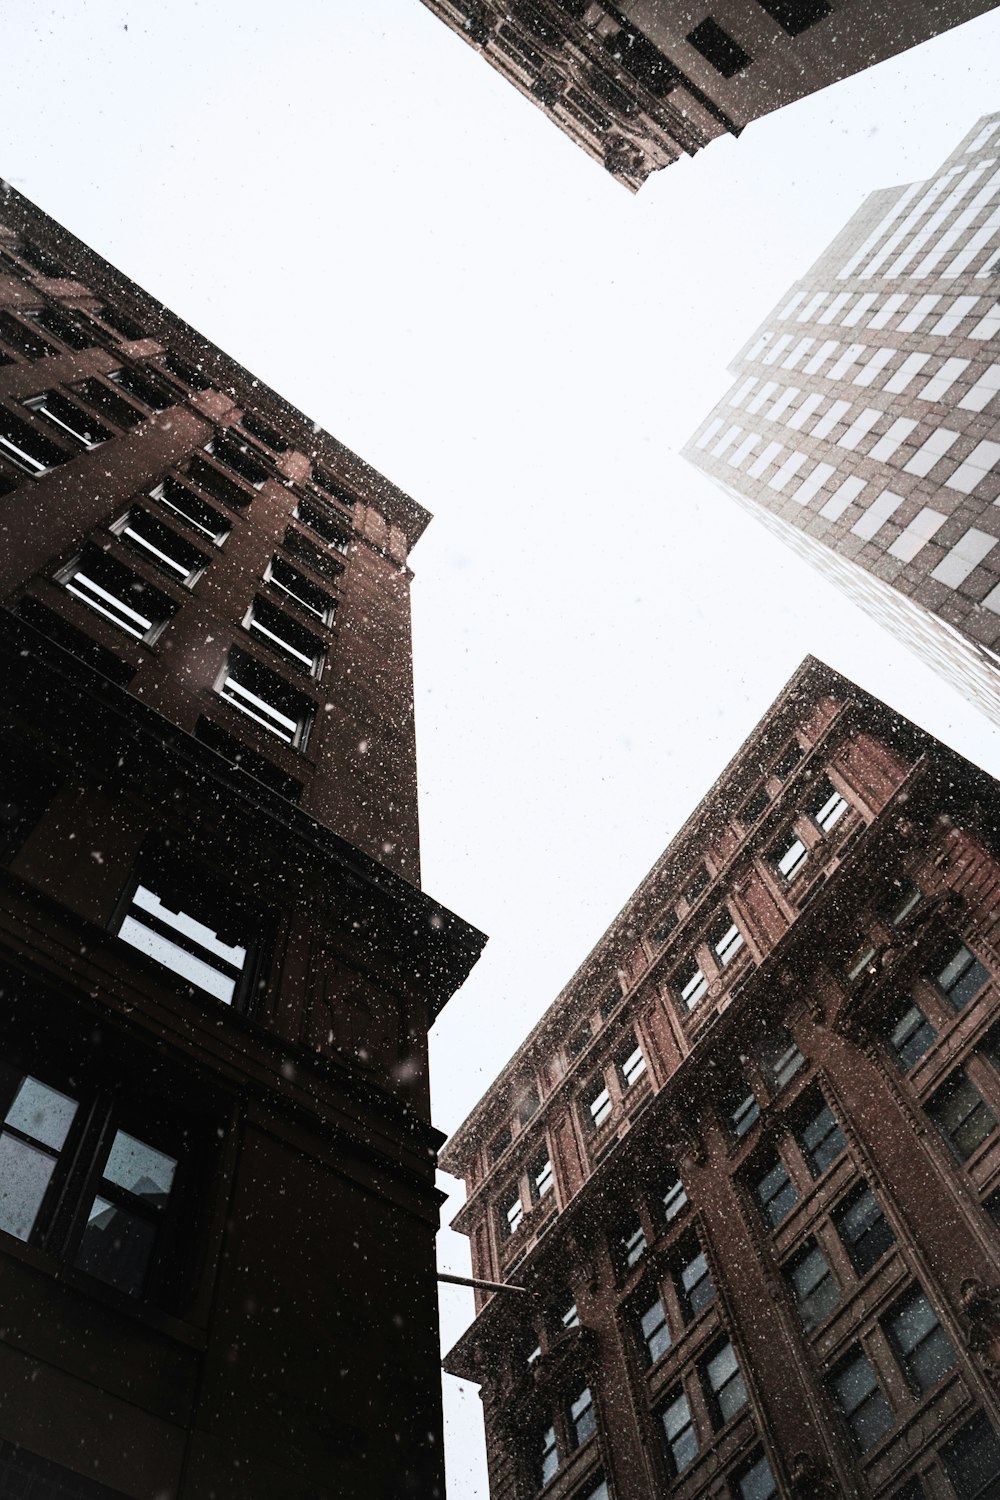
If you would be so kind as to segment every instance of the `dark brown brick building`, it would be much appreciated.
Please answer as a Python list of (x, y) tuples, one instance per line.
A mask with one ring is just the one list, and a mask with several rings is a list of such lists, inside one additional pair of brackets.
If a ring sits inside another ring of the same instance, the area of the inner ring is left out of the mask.
[(0, 197), (0, 657), (3, 672), (0, 906), (0, 1284), (0, 1496), (308, 1500), (443, 1494), (434, 1259), (436, 1133), (429, 1124), (426, 1029), (476, 958), (482, 937), (420, 892), (406, 555), (429, 519), (419, 506), (12, 191)]
[(703, 0), (439, 0), (423, 2), (571, 138), (633, 192), (650, 173), (694, 153), (722, 134), (738, 135), (752, 121), (992, 9), (996, 0), (950, 0), (932, 5), (916, 0), (876, 7), (859, 0), (716, 0), (709, 10)]
[(996, 783), (824, 666), (807, 661), (444, 1152), (443, 1165), (467, 1179), (468, 1200), (455, 1225), (470, 1235), (475, 1275), (525, 1289), (478, 1295), (477, 1318), (445, 1362), (451, 1372), (482, 1383), (493, 1500), (644, 1500), (668, 1493), (679, 1500), (831, 1500), (847, 1496), (904, 1500), (994, 1500), (1000, 1493), (1000, 1020), (1000, 792)]

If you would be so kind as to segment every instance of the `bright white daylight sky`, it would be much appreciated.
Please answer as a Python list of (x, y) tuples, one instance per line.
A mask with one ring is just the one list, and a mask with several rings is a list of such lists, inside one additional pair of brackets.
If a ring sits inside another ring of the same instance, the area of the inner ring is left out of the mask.
[[(981, 115), (999, 108), (1000, 11), (778, 113), (652, 178), (636, 198), (616, 184), (415, 0), (175, 0), (159, 7), (122, 0), (8, 0), (3, 13), (4, 132), (0, 174), (425, 504), (436, 518), (413, 556), (416, 671), (425, 887), (492, 936), (484, 958), (434, 1030), (435, 1121), (454, 1129), (544, 1010), (807, 652), (819, 656), (997, 773), (996, 733), (968, 706), (675, 455), (729, 382), (724, 364), (872, 188), (926, 176)], [(474, 1389), (448, 1380), (449, 1500), (486, 1497), (479, 1406)], [(443, 1289), (445, 1342), (451, 1343), (471, 1313), (471, 1293)], [(465, 1240), (443, 1234), (443, 1262), (467, 1270)]]

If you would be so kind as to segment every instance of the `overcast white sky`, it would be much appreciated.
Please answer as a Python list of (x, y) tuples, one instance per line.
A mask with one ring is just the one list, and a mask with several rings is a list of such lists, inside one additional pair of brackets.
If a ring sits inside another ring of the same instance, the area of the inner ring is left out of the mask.
[[(725, 363), (872, 188), (928, 175), (980, 115), (998, 109), (999, 12), (780, 112), (655, 177), (632, 198), (415, 0), (201, 0), (141, 6), (122, 0), (9, 0), (4, 9), (4, 136), (0, 174), (425, 504), (437, 517), (413, 556), (417, 701), (425, 888), (492, 936), (484, 958), (434, 1030), (435, 1121), (446, 1131), (458, 1124), (578, 964), (804, 656), (814, 653), (998, 774), (996, 732), (912, 657), (675, 456), (729, 382)], [(449, 1500), (486, 1500), (479, 1405), (474, 1388), (447, 1381)], [(471, 1293), (443, 1289), (444, 1340), (450, 1344), (471, 1315)], [(467, 1271), (465, 1240), (443, 1234), (443, 1263)]]

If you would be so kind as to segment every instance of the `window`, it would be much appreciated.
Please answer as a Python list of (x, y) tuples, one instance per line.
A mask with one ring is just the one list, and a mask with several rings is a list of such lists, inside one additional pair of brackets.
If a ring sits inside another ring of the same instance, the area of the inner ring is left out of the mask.
[(208, 564), (208, 559), (185, 539), (181, 537), (143, 508), (134, 505), (112, 529), (129, 545), (141, 553), (170, 576), (187, 584), (192, 584)]
[(959, 1500), (991, 1500), (996, 1493), (996, 1486), (1000, 1481), (1000, 1439), (984, 1413), (980, 1412), (941, 1448), (941, 1458), (946, 1472)]
[(27, 326), (16, 318), (8, 311), (0, 310), (0, 339), (18, 354), (33, 359), (55, 355), (56, 350), (31, 327)]
[(805, 1059), (798, 1046), (787, 1031), (782, 1028), (780, 1032), (769, 1038), (763, 1045), (760, 1055), (761, 1066), (772, 1089), (777, 1092), (786, 1086), (804, 1064)]
[[(85, 1095), (74, 1085), (73, 1095), (40, 1078), (0, 1064), (0, 1108), (4, 1109), (0, 1138), (0, 1231), (22, 1241), (42, 1245), (80, 1270), (133, 1298), (163, 1289), (163, 1267), (155, 1264), (165, 1246), (168, 1212), (175, 1204), (178, 1157), (140, 1137), (120, 1093), (107, 1091)], [(145, 1132), (162, 1144), (163, 1125), (157, 1122), (147, 1103)]]
[(23, 315), (71, 349), (79, 350), (91, 347), (94, 341), (90, 333), (84, 331), (76, 321), (63, 308), (51, 306), (35, 311), (27, 312)]
[(281, 678), (249, 656), (233, 648), (217, 691), (222, 698), (248, 717), (287, 744), (301, 747), (307, 736), (312, 716), (313, 706), (309, 700), (292, 688)]
[(43, 474), (49, 469), (67, 461), (69, 455), (27, 424), (0, 408), (0, 454), (21, 471), (34, 476)]
[(825, 1101), (814, 1099), (810, 1113), (796, 1132), (796, 1138), (814, 1178), (818, 1178), (847, 1147), (847, 1142), (832, 1112)]
[(616, 1063), (624, 1090), (633, 1087), (646, 1070), (646, 1063), (640, 1046), (636, 1042), (634, 1046), (630, 1044), (620, 1055)]
[(777, 1227), (790, 1211), (797, 1201), (797, 1193), (781, 1157), (774, 1156), (767, 1167), (756, 1179), (753, 1185), (754, 1194), (765, 1221), (772, 1228)]
[(540, 1100), (538, 1090), (534, 1083), (528, 1083), (522, 1089), (515, 1102), (515, 1114), (519, 1124), (523, 1127), (531, 1120), (538, 1109)]
[(558, 1337), (570, 1329), (580, 1326), (580, 1321), (575, 1298), (572, 1293), (563, 1293), (560, 1299), (548, 1309), (547, 1320), (554, 1336)]
[(615, 1259), (621, 1271), (627, 1271), (635, 1267), (645, 1254), (647, 1247), (645, 1231), (638, 1215), (634, 1215), (623, 1223), (618, 1234), (615, 1246)]
[(211, 381), (205, 374), (200, 365), (196, 367), (188, 363), (172, 351), (168, 351), (162, 357), (160, 362), (165, 369), (185, 385), (196, 391), (203, 391), (209, 389), (211, 385)]
[(621, 1003), (624, 997), (620, 984), (616, 983), (606, 994), (599, 1007), (599, 1012), (603, 1021), (607, 1021)]
[(897, 1064), (903, 1072), (908, 1072), (936, 1041), (937, 1033), (920, 1008), (914, 1004), (904, 1007), (891, 1022), (887, 1030), (887, 1041)]
[(661, 1416), (671, 1468), (674, 1474), (678, 1475), (686, 1469), (697, 1455), (699, 1448), (698, 1436), (694, 1426), (687, 1397), (682, 1391), (677, 1391), (661, 1410)]
[(524, 1217), (524, 1210), (519, 1187), (514, 1187), (508, 1191), (500, 1206), (500, 1220), (501, 1230), (506, 1238), (512, 1237), (519, 1227)]
[(332, 517), (328, 516), (317, 507), (301, 499), (296, 506), (295, 517), (319, 536), (328, 546), (341, 553), (347, 553), (350, 539), (349, 533), (342, 525), (338, 525)]
[(592, 1034), (589, 1022), (584, 1022), (582, 1026), (570, 1037), (566, 1045), (566, 1052), (568, 1060), (572, 1062), (584, 1052), (591, 1041)]
[(942, 1328), (928, 1300), (920, 1288), (915, 1288), (892, 1309), (883, 1322), (885, 1332), (912, 1389), (919, 1394), (929, 1391), (954, 1365), (956, 1356), (951, 1340)]
[(596, 1487), (588, 1491), (585, 1495), (581, 1497), (581, 1500), (610, 1500), (610, 1493), (606, 1481), (602, 1479), (597, 1482)]
[(973, 1155), (996, 1127), (997, 1119), (965, 1072), (960, 1069), (935, 1094), (927, 1104), (927, 1112), (958, 1159), (963, 1162)]
[(491, 1141), (488, 1148), (488, 1152), (491, 1162), (497, 1162), (512, 1142), (513, 1136), (511, 1126), (509, 1122)]
[(682, 1246), (674, 1275), (675, 1286), (685, 1321), (690, 1323), (715, 1297), (715, 1287), (709, 1270), (705, 1253), (695, 1239), (690, 1239)]
[(827, 832), (836, 824), (848, 809), (848, 802), (833, 786), (828, 777), (824, 776), (817, 779), (810, 805), (811, 816), (821, 830)]
[(97, 378), (93, 378), (73, 386), (74, 393), (80, 397), (89, 405), (95, 408), (112, 424), (126, 431), (138, 425), (147, 419), (147, 413), (123, 398), (117, 391)]
[(774, 1476), (766, 1456), (759, 1449), (751, 1458), (748, 1464), (734, 1477), (733, 1486), (735, 1496), (740, 1500), (778, 1500), (779, 1493)]
[(170, 866), (154, 859), (129, 895), (115, 929), (121, 939), (193, 987), (229, 1005), (243, 998), (253, 970), (252, 958), (260, 924), (260, 913), (242, 907), (234, 893), (211, 887), (189, 866)]
[(793, 1294), (797, 1312), (805, 1332), (811, 1332), (830, 1314), (840, 1301), (840, 1291), (824, 1254), (814, 1241), (810, 1242), (786, 1267), (785, 1274)]
[(692, 971), (684, 971), (679, 982), (679, 989), (680, 997), (688, 1011), (693, 1011), (707, 992), (708, 988), (708, 981), (700, 967), (696, 965)]
[(749, 54), (712, 18), (708, 17), (687, 34), (686, 40), (724, 77), (729, 78), (746, 68), (752, 60)]
[(297, 803), (301, 800), (304, 788), (302, 783), (252, 748), (220, 727), (204, 715), (199, 715), (194, 730), (196, 738), (226, 760), (233, 766), (241, 769), (280, 796)]
[(596, 1414), (592, 1394), (589, 1387), (585, 1386), (576, 1397), (571, 1399), (569, 1406), (571, 1445), (574, 1449), (582, 1445), (596, 1430)]
[(894, 1243), (895, 1236), (876, 1198), (866, 1183), (860, 1183), (833, 1212), (833, 1221), (855, 1272), (862, 1277), (884, 1256)]
[(265, 423), (252, 413), (244, 412), (240, 418), (240, 425), (253, 436), (275, 452), (282, 453), (288, 451), (290, 444), (276, 430)]
[(347, 507), (353, 507), (355, 503), (354, 496), (322, 469), (314, 467), (311, 474), (312, 483), (329, 495)]
[(49, 391), (23, 401), (24, 407), (64, 433), (82, 448), (91, 449), (110, 439), (111, 433), (83, 409), (57, 392)]
[(602, 1078), (591, 1086), (591, 1092), (586, 1096), (585, 1101), (592, 1127), (596, 1128), (603, 1124), (610, 1116), (612, 1112), (612, 1104), (609, 1091)]
[(761, 786), (748, 798), (741, 808), (738, 815), (742, 823), (747, 827), (753, 824), (766, 810), (770, 804), (770, 798), (765, 787)]
[(187, 473), (192, 483), (218, 501), (234, 509), (242, 511), (248, 504), (251, 497), (243, 487), (230, 479), (215, 465), (200, 457), (195, 457), (189, 463)]
[(696, 869), (682, 897), (689, 906), (693, 906), (712, 881), (706, 866), (702, 863)]
[(288, 598), (317, 617), (325, 625), (332, 625), (338, 602), (323, 589), (309, 580), (296, 569), (276, 555), (271, 560), (265, 573), (265, 580), (272, 583)]
[(772, 858), (778, 873), (789, 883), (797, 876), (804, 867), (809, 857), (809, 851), (799, 837), (789, 832), (778, 846)]
[(261, 490), (269, 475), (269, 469), (254, 457), (250, 445), (240, 442), (236, 436), (227, 434), (216, 438), (205, 445), (205, 451), (212, 455), (217, 461), (231, 470), (257, 490)]
[(282, 544), (288, 553), (320, 575), (332, 579), (337, 579), (344, 571), (344, 565), (313, 544), (299, 531), (291, 526), (286, 529)]
[(325, 645), (296, 620), (292, 619), (283, 611), (257, 595), (244, 621), (245, 629), (313, 676), (320, 676), (325, 656)]
[(704, 1362), (702, 1368), (702, 1382), (712, 1415), (713, 1425), (717, 1428), (724, 1425), (745, 1406), (748, 1398), (745, 1384), (731, 1343), (727, 1341), (717, 1348)]
[(538, 1202), (548, 1194), (554, 1188), (554, 1171), (552, 1162), (547, 1152), (543, 1152), (535, 1157), (529, 1168), (529, 1185), (533, 1201)]
[(760, 1109), (758, 1101), (753, 1091), (741, 1078), (732, 1087), (723, 1103), (722, 1110), (729, 1133), (734, 1140), (739, 1140), (748, 1132), (759, 1117)]
[(538, 1454), (536, 1466), (536, 1478), (540, 1486), (546, 1485), (557, 1472), (559, 1465), (559, 1456), (557, 1444), (555, 1426), (548, 1426), (541, 1431), (538, 1440)]
[(964, 944), (955, 941), (946, 956), (942, 967), (935, 972), (934, 978), (938, 988), (945, 994), (955, 1011), (963, 1009), (990, 978), (989, 972)]
[(638, 1316), (639, 1327), (649, 1365), (654, 1365), (671, 1346), (671, 1337), (662, 1300), (658, 1296)]
[(831, 1376), (829, 1384), (835, 1400), (844, 1418), (858, 1453), (868, 1452), (893, 1426), (892, 1412), (879, 1386), (872, 1366), (860, 1348), (855, 1348)]
[(992, 1219), (999, 1230), (1000, 1228), (1000, 1188), (997, 1188), (983, 1201), (982, 1206)]
[(69, 593), (135, 639), (151, 643), (177, 610), (174, 602), (108, 554), (89, 544), (80, 557), (61, 573), (59, 580)]
[(147, 337), (146, 329), (140, 324), (119, 309), (109, 306), (103, 306), (95, 310), (94, 315), (110, 328), (129, 341), (138, 341)]
[(669, 910), (662, 913), (650, 934), (650, 942), (655, 947), (664, 946), (679, 924), (679, 919), (675, 910)]
[(219, 546), (232, 530), (229, 522), (192, 491), (172, 478), (168, 478), (150, 492), (150, 496)]
[(923, 898), (923, 894), (919, 886), (911, 880), (905, 878), (893, 882), (893, 889), (882, 910), (882, 914), (887, 924), (893, 927), (900, 926), (919, 904)]
[(117, 370), (109, 372), (106, 378), (143, 405), (156, 412), (168, 409), (175, 404), (175, 398), (172, 392), (145, 371), (129, 366), (125, 366)]
[(671, 1169), (669, 1174), (660, 1191), (660, 1195), (665, 1218), (668, 1223), (679, 1214), (688, 1200), (684, 1185), (675, 1169)]
[(721, 968), (727, 966), (739, 953), (745, 945), (743, 934), (727, 912), (716, 925), (711, 934), (710, 941), (715, 956)]

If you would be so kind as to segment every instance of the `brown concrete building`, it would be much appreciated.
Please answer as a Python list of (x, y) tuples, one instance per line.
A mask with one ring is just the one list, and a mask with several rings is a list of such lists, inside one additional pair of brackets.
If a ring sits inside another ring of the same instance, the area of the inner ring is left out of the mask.
[(434, 1247), (438, 1210), (427, 1086), (427, 1027), (477, 957), (482, 937), (420, 892), (406, 556), (429, 519), (423, 509), (10, 189), (0, 200), (0, 659), (3, 671), (0, 908), (0, 1109), (0, 1495), (74, 1500), (327, 1500), (443, 1495)]
[(492, 1500), (642, 1500), (668, 1494), (675, 1500), (876, 1500), (994, 1500), (1000, 1493), (1000, 1025), (1000, 787), (817, 661), (806, 662), (441, 1156), (443, 1165), (466, 1179), (469, 1197), (455, 1225), (470, 1236), (475, 1274), (526, 1289), (477, 1294), (477, 1318), (445, 1362), (451, 1372), (482, 1383)]
[(997, 352), (1000, 317), (995, 281), (1000, 264), (1000, 114), (980, 120), (927, 181), (875, 192), (747, 343), (732, 366), (735, 383), (683, 451), (728, 494), (850, 596), (1000, 724), (1000, 357)]
[(994, 0), (951, 0), (931, 6), (916, 0), (890, 6), (865, 5), (862, 0), (716, 0), (709, 13), (697, 0), (517, 0), (423, 0), (428, 7), (623, 184), (636, 191), (650, 174), (726, 133), (738, 135), (746, 125), (772, 111), (886, 59), (993, 8)]

